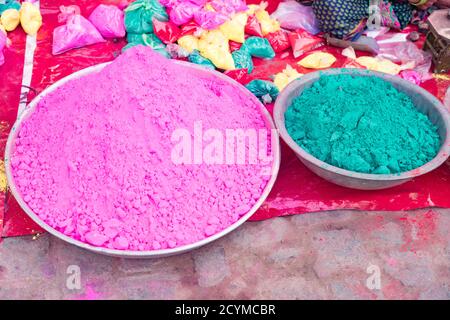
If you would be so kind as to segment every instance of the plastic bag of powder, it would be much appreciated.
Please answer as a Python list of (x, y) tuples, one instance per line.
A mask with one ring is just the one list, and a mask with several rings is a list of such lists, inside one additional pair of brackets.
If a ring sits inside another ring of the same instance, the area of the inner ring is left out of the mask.
[(103, 42), (105, 41), (97, 29), (85, 18), (80, 15), (72, 15), (68, 17), (66, 24), (55, 28), (53, 32), (53, 42), (52, 51), (53, 55), (57, 55), (72, 49), (78, 48), (97, 43)]
[(137, 0), (130, 4), (125, 10), (125, 27), (127, 32), (132, 33), (149, 33), (153, 32), (153, 25), (152, 21), (153, 17), (161, 21), (168, 21), (168, 16), (166, 12), (164, 7), (160, 4), (158, 0)]
[(0, 29), (0, 66), (4, 64), (5, 61), (3, 53), (3, 49), (7, 46), (7, 42), (8, 42), (6, 31), (5, 31), (2, 29)]
[(234, 15), (231, 19), (222, 24), (219, 28), (229, 40), (234, 41), (242, 44), (245, 40), (245, 24), (246, 26), (248, 16), (244, 13), (239, 13)]
[(190, 53), (195, 50), (198, 50), (199, 48), (199, 39), (192, 35), (187, 35), (180, 37), (177, 42), (180, 47), (181, 47), (189, 53)]
[(283, 52), (291, 47), (289, 39), (287, 32), (283, 30), (279, 30), (279, 31), (266, 35), (266, 38), (269, 42), (275, 53)]
[(120, 38), (125, 36), (124, 15), (123, 11), (117, 7), (113, 5), (107, 5), (101, 4), (96, 7), (89, 17), (89, 21), (93, 24), (104, 38)]
[(272, 47), (267, 39), (253, 36), (246, 39), (243, 46), (245, 46), (245, 47), (250, 55), (254, 57), (271, 59), (275, 57), (275, 53)]
[(239, 12), (246, 11), (248, 8), (244, 1), (242, 0), (212, 0), (210, 3), (212, 8), (217, 12), (219, 12), (227, 16), (230, 16), (234, 14)]
[(246, 69), (249, 74), (252, 72), (254, 67), (251, 55), (245, 47), (244, 47), (240, 49), (233, 52), (232, 51), (232, 55), (235, 65), (235, 67), (239, 69)]
[(187, 1), (185, 2), (179, 2), (177, 5), (173, 6), (170, 12), (170, 21), (179, 26), (184, 24), (188, 22), (194, 18), (194, 14), (201, 9), (200, 5)]
[(197, 50), (195, 50), (189, 55), (188, 60), (192, 63), (197, 64), (209, 69), (215, 70), (215, 67), (213, 63), (208, 59), (200, 55), (199, 51)]
[(208, 59), (218, 68), (224, 70), (230, 70), (235, 69), (233, 58), (229, 50), (229, 46), (227, 37), (218, 29), (216, 29), (204, 33), (201, 37), (198, 44), (200, 53), (202, 56)]
[(303, 30), (296, 30), (295, 32), (291, 32), (288, 36), (292, 49), (294, 57), (297, 58), (305, 53), (310, 51), (321, 47), (325, 45), (325, 40), (322, 38), (317, 36), (311, 35), (307, 32)]
[(250, 15), (248, 18), (247, 23), (245, 27), (245, 33), (251, 36), (254, 36), (263, 37), (261, 27), (255, 15)]
[(228, 76), (233, 79), (242, 84), (244, 84), (248, 83), (248, 78), (247, 73), (248, 75), (248, 70), (244, 68), (245, 69), (237, 69), (225, 71), (224, 74)]
[(27, 34), (32, 36), (36, 35), (38, 31), (42, 25), (42, 16), (40, 12), (39, 8), (30, 2), (23, 2), (20, 11), (20, 20), (22, 28)]
[(261, 27), (262, 33), (264, 36), (270, 33), (280, 30), (280, 26), (279, 22), (275, 19), (272, 19), (269, 14), (265, 9), (260, 9), (255, 12), (255, 15)]
[(236, 51), (240, 49), (242, 45), (243, 44), (238, 42), (232, 41), (230, 39), (229, 44), (229, 48), (231, 53), (232, 52)]
[(167, 22), (157, 20), (159, 19), (154, 18), (153, 20), (153, 24), (154, 32), (158, 37), (160, 40), (166, 44), (173, 43), (177, 41), (181, 34), (181, 32), (179, 28), (173, 23), (169, 21)]
[(140, 44), (150, 47), (155, 50), (160, 49), (164, 49), (165, 47), (164, 43), (154, 34), (152, 33), (137, 34), (129, 33), (127, 35), (127, 40), (129, 43)]
[(14, 9), (7, 9), (1, 14), (0, 21), (0, 25), (2, 25), (5, 30), (9, 32), (15, 30), (18, 25), (19, 25), (20, 21), (20, 14), (18, 10)]
[(279, 91), (275, 84), (270, 81), (269, 81), (257, 79), (252, 81), (246, 85), (246, 88), (251, 92), (259, 99), (263, 102), (266, 103), (270, 103), (276, 100), (277, 97), (279, 93)]
[(63, 6), (63, 5), (59, 7), (59, 9), (60, 11), (57, 17), (59, 23), (65, 23), (70, 16), (80, 14), (81, 12), (79, 6), (75, 5)]
[(197, 24), (201, 27), (207, 30), (212, 30), (217, 28), (228, 20), (228, 17), (225, 15), (217, 12), (201, 9), (203, 10), (196, 11), (194, 15), (194, 19)]
[(271, 17), (275, 19), (280, 22), (281, 27), (290, 30), (302, 29), (313, 35), (319, 34), (320, 30), (318, 26), (318, 22), (314, 14), (312, 7), (302, 5), (295, 1), (287, 1), (279, 3), (277, 10), (271, 14)]

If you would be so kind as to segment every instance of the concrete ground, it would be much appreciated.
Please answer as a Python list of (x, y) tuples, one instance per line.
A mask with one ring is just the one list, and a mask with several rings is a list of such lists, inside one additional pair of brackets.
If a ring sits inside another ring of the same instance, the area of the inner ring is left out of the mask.
[(43, 235), (35, 240), (30, 237), (4, 239), (0, 244), (0, 299), (168, 299), (395, 299), (450, 299), (450, 210), (433, 209), (408, 212), (370, 212), (340, 211), (316, 213), (273, 219), (261, 222), (248, 222), (234, 232), (210, 245), (183, 255), (153, 260), (127, 260), (96, 255), (67, 244), (49, 235)]

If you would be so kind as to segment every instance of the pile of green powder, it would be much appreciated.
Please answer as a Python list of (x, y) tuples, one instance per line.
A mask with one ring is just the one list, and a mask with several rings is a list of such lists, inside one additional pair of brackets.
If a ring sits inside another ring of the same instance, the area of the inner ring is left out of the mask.
[(302, 148), (320, 160), (335, 166), (356, 172), (382, 174), (399, 173), (417, 168), (434, 158), (440, 147), (440, 139), (436, 128), (427, 117), (416, 109), (408, 96), (394, 88), (390, 83), (379, 78), (343, 74), (323, 76), (310, 88), (303, 91), (301, 95), (295, 98), (285, 113), (286, 127), (289, 134)]

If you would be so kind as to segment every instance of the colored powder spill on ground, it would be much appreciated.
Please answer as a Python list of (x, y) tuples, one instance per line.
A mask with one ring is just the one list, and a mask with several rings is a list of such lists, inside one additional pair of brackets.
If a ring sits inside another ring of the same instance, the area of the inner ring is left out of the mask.
[(286, 127), (289, 134), (302, 148), (317, 158), (332, 165), (349, 170), (364, 173), (387, 174), (405, 172), (421, 166), (435, 157), (440, 147), (440, 139), (436, 128), (427, 117), (416, 109), (408, 96), (394, 88), (389, 82), (376, 77), (345, 75), (323, 76), (309, 88), (303, 91), (301, 95), (295, 98), (285, 113)]
[(193, 136), (194, 123), (202, 122), (203, 129), (267, 129), (267, 124), (256, 100), (249, 99), (247, 93), (214, 76), (193, 73), (185, 67), (173, 63), (148, 48), (139, 46), (129, 50), (100, 72), (67, 83), (42, 99), (33, 113), (20, 128), (11, 160), (14, 180), (24, 200), (37, 215), (52, 227), (73, 238), (98, 246), (123, 250), (154, 250), (176, 247), (198, 241), (221, 231), (235, 222), (253, 206), (261, 195), (269, 179), (264, 169), (272, 167), (272, 163), (238, 164), (232, 165), (198, 164), (175, 165), (170, 156), (174, 143), (170, 140), (175, 129), (188, 129)]

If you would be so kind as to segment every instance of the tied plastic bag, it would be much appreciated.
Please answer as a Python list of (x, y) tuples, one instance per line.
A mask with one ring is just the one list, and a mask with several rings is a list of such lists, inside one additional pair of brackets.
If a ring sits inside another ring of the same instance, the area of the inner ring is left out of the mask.
[(167, 22), (160, 21), (154, 18), (153, 21), (153, 26), (154, 32), (162, 42), (166, 43), (164, 44), (174, 43), (178, 40), (181, 34), (181, 30), (174, 23), (170, 22), (171, 21)]
[(217, 12), (218, 12), (227, 16), (231, 16), (236, 13), (244, 11), (246, 11), (248, 8), (244, 1), (242, 0), (212, 0), (210, 3), (211, 7)]
[(225, 15), (217, 12), (205, 10), (200, 10), (196, 12), (195, 11), (194, 18), (195, 22), (202, 28), (208, 30), (212, 30), (217, 28), (228, 20), (228, 17)]
[(180, 47), (181, 47), (189, 53), (191, 53), (195, 50), (198, 50), (199, 48), (199, 39), (192, 35), (187, 35), (180, 37), (177, 42)]
[(165, 48), (171, 58), (176, 59), (181, 59), (186, 58), (190, 55), (189, 54), (187, 51), (177, 44), (173, 43), (169, 43)]
[(252, 73), (254, 67), (251, 55), (245, 47), (242, 48), (236, 51), (232, 52), (232, 56), (234, 61), (235, 67), (239, 69), (246, 69), (249, 74)]
[(164, 43), (154, 34), (152, 33), (136, 34), (128, 33), (127, 36), (127, 42), (135, 44), (139, 44), (150, 47), (156, 50), (157, 49), (164, 49), (165, 47)]
[(241, 43), (245, 42), (245, 24), (246, 26), (248, 16), (244, 12), (236, 14), (229, 20), (224, 23), (219, 27), (223, 34), (230, 40)]
[(15, 30), (18, 25), (19, 25), (20, 21), (20, 14), (18, 10), (14, 9), (7, 9), (1, 14), (0, 21), (1, 25), (3, 25), (4, 29), (9, 32)]
[(244, 68), (245, 69), (238, 69), (225, 71), (224, 74), (228, 76), (238, 82), (242, 84), (244, 84), (248, 83), (248, 78), (247, 73), (248, 75), (248, 70)]
[(67, 18), (66, 24), (55, 28), (53, 32), (53, 41), (52, 52), (54, 56), (75, 48), (78, 48), (97, 43), (103, 42), (105, 41), (96, 28), (92, 25), (90, 21), (80, 15), (72, 15)]
[(152, 21), (153, 17), (161, 21), (168, 21), (168, 16), (164, 7), (160, 4), (158, 0), (136, 0), (129, 5), (125, 10), (125, 27), (127, 32), (132, 33), (149, 33), (153, 32), (153, 25)]
[(230, 52), (233, 52), (240, 49), (242, 45), (242, 43), (237, 42), (233, 41), (229, 41), (229, 46)]
[(63, 5), (59, 7), (59, 9), (60, 11), (57, 17), (59, 23), (65, 23), (70, 16), (78, 14), (78, 15), (81, 14), (81, 10), (80, 10), (79, 6), (75, 5), (63, 6)]
[(20, 11), (20, 19), (21, 25), (23, 29), (28, 35), (32, 36), (36, 35), (38, 31), (42, 25), (42, 16), (38, 8), (29, 2), (23, 2)]
[(279, 31), (280, 29), (280, 25), (278, 21), (274, 19), (271, 18), (268, 12), (264, 9), (260, 9), (255, 12), (255, 15), (257, 19), (260, 24), (263, 36), (264, 36), (270, 33)]
[(258, 37), (254, 37), (254, 36), (246, 39), (243, 46), (245, 46), (246, 49), (250, 55), (254, 57), (271, 59), (275, 57), (275, 53), (268, 40), (264, 38)]
[(201, 55), (200, 54), (198, 50), (195, 50), (189, 55), (188, 60), (191, 62), (202, 66), (209, 69), (215, 70), (215, 66), (210, 60), (206, 58)]
[(376, 57), (363, 56), (358, 58), (355, 61), (359, 64), (370, 70), (381, 72), (393, 75), (397, 75), (401, 71), (401, 67), (398, 65), (387, 59)]
[(404, 70), (400, 72), (400, 76), (404, 79), (414, 84), (419, 85), (422, 81), (420, 74), (418, 72), (411, 70)]
[(311, 35), (307, 32), (303, 30), (299, 30), (292, 32), (288, 35), (289, 39), (293, 52), (294, 57), (296, 58), (308, 52), (316, 49), (321, 47), (325, 45), (325, 40), (320, 37)]
[(264, 103), (270, 103), (276, 100), (277, 97), (279, 93), (279, 91), (275, 84), (269, 81), (257, 79), (252, 81), (246, 85), (246, 88)]
[(423, 82), (433, 77), (429, 71), (432, 63), (432, 53), (421, 50), (414, 44), (401, 38), (396, 35), (390, 37), (390, 35), (384, 35), (388, 39), (381, 40), (377, 40), (380, 50), (378, 57), (388, 59), (395, 63), (399, 63), (403, 66), (409, 66), (409, 68), (419, 73), (419, 74)]
[(293, 68), (289, 65), (287, 65), (285, 69), (281, 72), (277, 73), (274, 78), (274, 83), (279, 90), (280, 91), (284, 89), (289, 83), (298, 78), (302, 76), (297, 70)]
[(266, 38), (269, 42), (275, 53), (283, 52), (291, 47), (288, 35), (284, 30), (280, 30), (278, 31), (273, 33), (269, 33), (266, 37)]
[(230, 70), (235, 69), (233, 58), (229, 50), (228, 40), (225, 36), (220, 30), (216, 29), (216, 30), (209, 31), (203, 34), (199, 41), (199, 50), (201, 55), (206, 58), (210, 60), (217, 68), (225, 70)]
[(251, 36), (254, 36), (263, 37), (261, 27), (255, 15), (254, 14), (249, 16), (248, 15), (247, 25), (246, 23), (245, 29), (245, 33)]
[(195, 3), (193, 3), (189, 1), (184, 1), (186, 2), (180, 2), (172, 6), (172, 10), (171, 10), (169, 15), (170, 17), (170, 21), (179, 26), (184, 24), (188, 22), (193, 19), (194, 15), (197, 11), (201, 10), (201, 6)]
[(185, 24), (180, 27), (181, 32), (180, 36), (190, 35), (194, 35), (199, 36), (201, 35), (202, 30), (198, 24), (194, 21), (191, 21)]
[(302, 5), (295, 1), (287, 1), (279, 3), (277, 10), (271, 14), (271, 18), (275, 19), (280, 22), (281, 27), (285, 29), (292, 30), (302, 29), (313, 35), (317, 35), (320, 31), (319, 27), (318, 22), (314, 14), (312, 7)]
[(5, 11), (9, 9), (11, 9), (20, 10), (21, 6), (19, 2), (15, 0), (4, 0), (3, 2), (0, 0), (0, 15)]
[(3, 51), (4, 49), (7, 45), (8, 41), (6, 31), (2, 29), (2, 27), (0, 24), (0, 66), (4, 64), (5, 61)]
[[(310, 54), (298, 62), (299, 65), (305, 68), (316, 69), (322, 69), (331, 67), (336, 61), (337, 60), (332, 54), (324, 52), (315, 52)], [(356, 62), (360, 63), (359, 61)]]
[(113, 5), (107, 5), (101, 4), (96, 7), (89, 17), (88, 19), (97, 29), (104, 38), (120, 38), (125, 36), (126, 32), (124, 24), (124, 12), (117, 7)]

